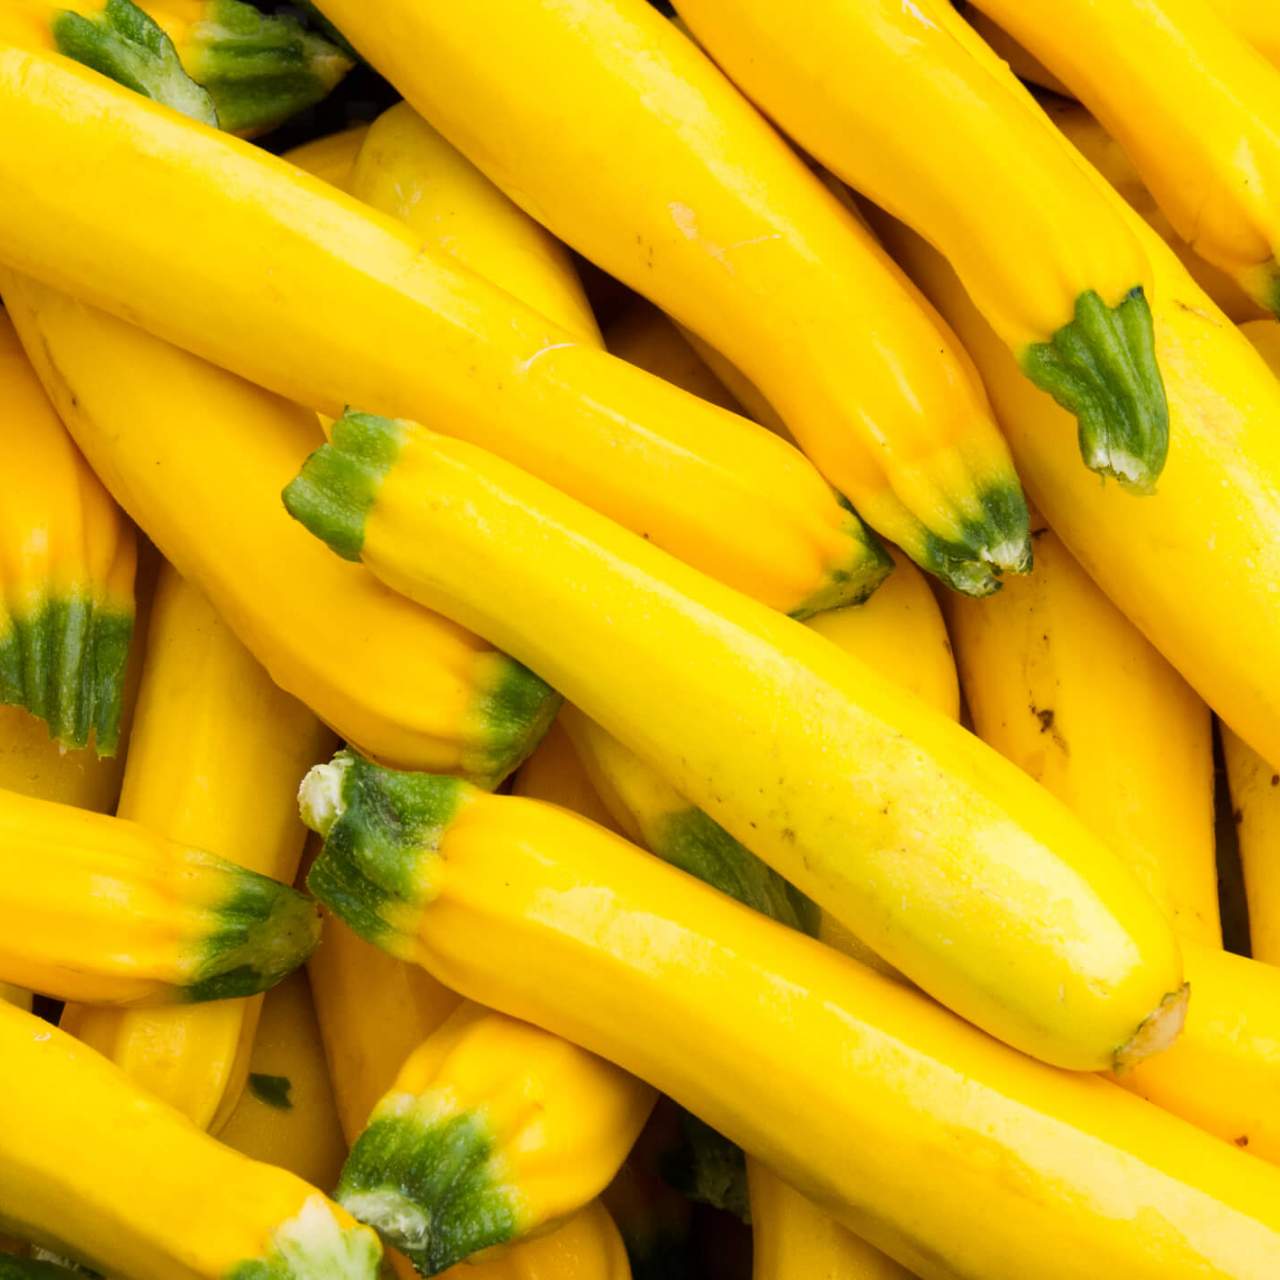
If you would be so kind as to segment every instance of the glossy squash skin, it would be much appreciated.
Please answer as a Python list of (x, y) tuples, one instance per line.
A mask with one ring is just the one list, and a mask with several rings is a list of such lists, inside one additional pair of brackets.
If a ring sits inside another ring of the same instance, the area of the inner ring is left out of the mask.
[[(807, 629), (719, 585), (492, 456), (408, 424), (356, 415), (345, 418), (285, 495), (290, 510), (346, 557), (357, 557), (391, 584), (513, 645), (586, 713), (663, 774), (666, 780), (911, 979), (998, 1036), (1059, 1064), (1088, 1070), (1146, 1054), (1177, 1028), (1181, 1005), (1178, 955), (1169, 925), (1126, 869), (1050, 796), (962, 729)], [(518, 593), (524, 607), (516, 614), (498, 604)], [(652, 714), (658, 689), (670, 714)], [(1049, 899), (1055, 925), (1041, 929)]]
[(456, 780), (382, 773), (357, 795), (344, 790), (324, 813), (330, 836), (309, 880), (317, 892), (393, 953), (419, 962), (463, 992), (574, 1039), (646, 1078), (774, 1169), (804, 1195), (920, 1277), (1075, 1280), (1082, 1274), (1122, 1274), (1138, 1280), (1190, 1280), (1216, 1272), (1233, 1280), (1263, 1280), (1280, 1264), (1280, 1172), (1092, 1075), (1058, 1071), (1002, 1046), (919, 994), (753, 912), (558, 807), (475, 791)]

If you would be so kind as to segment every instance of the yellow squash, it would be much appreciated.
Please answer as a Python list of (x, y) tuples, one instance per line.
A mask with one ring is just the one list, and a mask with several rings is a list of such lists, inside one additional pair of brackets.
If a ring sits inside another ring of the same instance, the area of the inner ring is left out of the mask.
[(350, 57), (330, 41), (306, 29), (298, 18), (287, 13), (268, 15), (240, 0), (34, 0), (6, 0), (0, 11), (0, 40), (24, 47), (56, 50), (157, 101), (207, 123), (247, 136), (265, 131), (328, 95), (354, 63)]
[(132, 528), (80, 456), (36, 378), (7, 314), (0, 310), (0, 430), (4, 439), (5, 465), (0, 471), (0, 704), (24, 708), (47, 723), (48, 735), (68, 749), (93, 744), (99, 756), (116, 753), (128, 654), (134, 621), (135, 536)]
[(1280, 770), (1262, 759), (1224, 725), (1223, 744), (1247, 896), (1251, 953), (1256, 960), (1280, 967)]
[[(290, 803), (297, 779), (330, 747), (330, 737), (302, 705), (275, 686), (227, 628), (200, 591), (166, 565), (161, 571), (152, 610), (145, 668), (118, 814), (173, 840), (203, 849), (275, 880), (293, 882), (305, 834)], [(112, 1059), (138, 1083), (203, 1127), (216, 1129), (234, 1108), (243, 1086), (261, 1002), (221, 1000), (201, 1007), (122, 1010), (71, 1004), (62, 1013), (61, 1026)]]
[[(0, 157), (0, 259), (331, 417), (348, 403), (424, 417), (507, 455), (663, 545), (788, 611), (802, 612), (862, 598), (887, 571), (883, 552), (798, 452), (755, 425), (670, 387), (584, 342), (393, 221), (249, 144), (180, 117), (69, 62), (37, 53), (0, 47), (0, 133), (21, 142)], [(793, 497), (779, 511), (772, 498), (785, 477), (787, 495), (807, 490), (806, 523), (795, 529)], [(75, 198), (60, 174), (76, 170)]]
[(995, 54), (1009, 65), (1009, 69), (1022, 80), (1070, 99), (1072, 93), (1052, 72), (1030, 53), (1015, 41), (1000, 27), (970, 5), (966, 0), (962, 0), (962, 4), (957, 6), (965, 19), (978, 33)]
[(249, 1065), (248, 1086), (219, 1135), (222, 1142), (255, 1160), (285, 1168), (315, 1186), (331, 1187), (336, 1184), (347, 1149), (338, 1117), (306, 974), (300, 972), (290, 975), (265, 997)]
[(919, 1276), (999, 1280), (1075, 1280), (1088, 1275), (1122, 1275), (1132, 1280), (1270, 1280), (1280, 1266), (1280, 1173), (1095, 1076), (1056, 1070), (1001, 1045), (923, 996), (749, 910), (555, 805), (484, 793), (455, 780), (374, 770), (364, 776), (358, 802), (330, 809), (326, 847), (309, 883), (350, 918), (393, 954), (416, 960), (466, 995), (563, 1034), (647, 1079), (763, 1161), (813, 1202)]
[(1078, 418), (1081, 454), (1089, 468), (1145, 493), (1155, 485), (1168, 450), (1168, 414), (1153, 345), (1151, 310), (1152, 272), (1140, 242), (1117, 214), (1098, 180), (1042, 121), (1029, 93), (972, 33), (947, 0), (810, 0), (800, 8), (758, 0), (678, 0), (678, 11), (720, 64), (793, 138), (840, 177), (910, 225), (950, 259), (974, 300), (1032, 380)]
[(1052, 5), (1027, 4), (1022, 0), (974, 0), (978, 6), (1057, 74), (1124, 148), (1178, 234), (1211, 263), (1234, 277), (1251, 297), (1269, 310), (1280, 310), (1280, 126), (1280, 74), (1204, 0), (1058, 0)]
[(514, 794), (557, 804), (607, 827), (614, 827), (613, 815), (594, 787), (574, 745), (561, 722), (557, 720), (534, 753), (516, 775), (512, 787)]
[(1059, 1065), (1091, 1069), (1142, 1057), (1175, 1036), (1182, 1015), (1181, 972), (1171, 929), (1129, 871), (1053, 798), (961, 728), (817, 634), (712, 581), (579, 504), (481, 450), (410, 424), (354, 414), (346, 416), (284, 494), (291, 512), (346, 558), (358, 558), (390, 584), (511, 646), (679, 791), (912, 980), (992, 1033)]
[(597, 1201), (557, 1230), (504, 1251), (497, 1257), (478, 1263), (463, 1263), (445, 1273), (442, 1280), (631, 1280), (631, 1270), (621, 1237), (607, 1210)]
[(341, 190), (348, 190), (358, 156), (368, 131), (368, 125), (360, 125), (340, 132), (323, 136), (289, 151), (284, 158), (299, 168)]
[(138, 824), (8, 792), (0, 793), (0, 979), (60, 999), (119, 1004), (217, 1000), (264, 991), (305, 960), (317, 940), (319, 926), (311, 903), (288, 887), (207, 852), (155, 835)]
[(337, 1201), (411, 1258), (421, 1275), (433, 1276), (475, 1254), (561, 1225), (605, 1189), (624, 1160), (653, 1108), (654, 1094), (650, 1087), (558, 1036), (467, 1002), (410, 1054), (354, 1144), (334, 1193)]
[(358, 0), (322, 0), (321, 9), (436, 128), (551, 231), (711, 343), (761, 389), (816, 465), (870, 524), (955, 586), (980, 593), (995, 589), (1000, 572), (1028, 568), (1025, 513), (1018, 482), (980, 391), (954, 341), (869, 236), (692, 42), (643, 0), (577, 0), (563, 5), (494, 0), (485, 5), (425, 5), (399, 0), (372, 8)]
[(1273, 587), (1280, 573), (1280, 384), (1249, 344), (1192, 281), (1157, 235), (1129, 213), (1157, 268), (1156, 335), (1171, 411), (1173, 438), (1178, 442), (1155, 495), (1138, 504), (1073, 467), (1074, 429), (1070, 418), (1026, 383), (1003, 345), (969, 300), (956, 275), (938, 254), (902, 227), (885, 230), (892, 248), (957, 328), (981, 371), (1036, 505), (1087, 573), (1213, 709), (1263, 756), (1280, 760), (1280, 616)]
[(0, 788), (101, 812), (110, 812), (114, 807), (124, 766), (124, 755), (119, 752), (113, 757), (100, 756), (90, 747), (67, 751), (50, 737), (45, 723), (19, 707), (2, 706), (0, 710)]
[(381, 1254), (376, 1238), (318, 1191), (289, 1172), (247, 1159), (213, 1140), (179, 1114), (138, 1087), (100, 1055), (44, 1021), (0, 1002), (0, 1060), (5, 1064), (5, 1088), (0, 1093), (0, 1226), (113, 1275), (138, 1280), (254, 1280), (262, 1275), (285, 1280), (375, 1280)]
[(1226, 22), (1256, 48), (1271, 62), (1280, 68), (1280, 10), (1269, 0), (1210, 0), (1211, 5)]
[[(9, 275), (3, 284), (41, 375), (94, 467), (171, 562), (204, 591), (239, 639), (281, 687), (297, 697), (346, 738), (381, 759), (496, 779), (505, 775), (535, 744), (558, 703), (553, 693), (533, 675), (461, 628), (404, 601), (364, 572), (338, 564), (293, 528), (279, 505), (279, 491), (322, 437), (315, 416), (116, 319), (34, 282)], [(341, 633), (346, 638), (341, 658), (318, 639)], [(182, 405), (184, 430), (173, 430), (175, 405)]]

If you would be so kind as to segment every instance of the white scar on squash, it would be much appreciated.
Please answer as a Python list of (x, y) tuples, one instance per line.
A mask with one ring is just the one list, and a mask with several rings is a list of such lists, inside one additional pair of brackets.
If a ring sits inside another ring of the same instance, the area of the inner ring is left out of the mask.
[(782, 232), (770, 232), (740, 240), (726, 246), (722, 246), (702, 237), (699, 232), (697, 216), (694, 210), (681, 202), (673, 201), (668, 204), (668, 209), (674, 224), (686, 239), (700, 243), (707, 253), (732, 272), (733, 268), (729, 255), (739, 249), (765, 243), (782, 238)]

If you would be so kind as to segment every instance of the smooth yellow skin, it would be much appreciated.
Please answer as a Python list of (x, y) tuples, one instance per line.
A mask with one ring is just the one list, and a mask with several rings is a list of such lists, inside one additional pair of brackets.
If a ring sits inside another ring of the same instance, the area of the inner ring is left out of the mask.
[(1052, 792), (1131, 866), (1155, 901), (1161, 905), (1183, 939), (1221, 948), (1214, 824), (1212, 717), (1201, 699), (1093, 583), (1042, 519), (1035, 526), (1036, 572), (986, 602), (948, 600), (945, 605), (972, 722), (979, 736)]
[(1163, 239), (1198, 285), (1230, 319), (1238, 323), (1263, 316), (1263, 310), (1230, 275), (1211, 264), (1180, 237), (1154, 199), (1123, 148), (1087, 110), (1077, 104), (1050, 100), (1042, 104), (1056, 126), (1125, 200)]
[(348, 190), (358, 155), (369, 130), (368, 125), (360, 125), (343, 131), (321, 137), (291, 150), (285, 157), (289, 162), (340, 190)]
[(452, 821), (429, 868), (436, 899), (420, 910), (413, 945), (418, 961), (465, 994), (567, 1036), (648, 1080), (769, 1165), (809, 1199), (925, 1280), (1078, 1280), (1081, 1275), (1121, 1275), (1136, 1280), (1198, 1280), (1205, 1276), (1266, 1280), (1280, 1267), (1280, 1173), (1094, 1076), (1053, 1070), (999, 1044), (922, 996), (740, 905), (561, 809), (516, 798), (476, 795)]
[(1030, 53), (1015, 41), (999, 26), (969, 6), (965, 6), (963, 16), (995, 54), (1009, 65), (1010, 70), (1021, 79), (1067, 97), (1071, 97), (1071, 92), (1055, 75)]
[(1251, 953), (1256, 960), (1272, 965), (1280, 965), (1280, 859), (1280, 771), (1261, 758), (1228, 728), (1223, 726), (1222, 739), (1244, 875), (1248, 907)]
[[(410, 604), (358, 567), (338, 561), (292, 524), (280, 505), (279, 491), (323, 436), (312, 414), (116, 319), (27, 279), (4, 276), (4, 290), (41, 362), (41, 371), (95, 467), (172, 563), (205, 591), (237, 636), (278, 683), (372, 756), (408, 767), (449, 771), (477, 767), (476, 753), (488, 732), (480, 708), (485, 693), (510, 665), (493, 648), (449, 622)], [(183, 405), (183, 432), (173, 430), (174, 405)], [(342, 637), (340, 651), (318, 637)]]
[(407, 1058), (388, 1092), (374, 1109), (371, 1121), (384, 1112), (395, 1116), (410, 1107), (443, 1120), (470, 1112), (485, 1122), (493, 1140), (495, 1166), (507, 1172), (503, 1184), (518, 1217), (518, 1235), (541, 1234), (567, 1220), (605, 1189), (633, 1146), (657, 1099), (651, 1087), (573, 1043), (529, 1024), (466, 1001)]
[(623, 1241), (607, 1210), (597, 1200), (555, 1231), (507, 1249), (497, 1256), (477, 1263), (463, 1262), (443, 1273), (442, 1280), (631, 1280), (631, 1271)]
[[(303, 705), (277, 687), (226, 626), (200, 591), (166, 564), (157, 585), (148, 640), (148, 653), (118, 813), (174, 840), (203, 849), (289, 884), (293, 881), (305, 837), (292, 797), (299, 778), (333, 744), (329, 734)], [(203, 1127), (217, 1128), (235, 1106), (242, 1089), (262, 1000), (257, 997), (188, 1007), (123, 1011), (81, 1005), (65, 1008), (60, 1025), (119, 1064), (137, 1082)]]
[(909, 1280), (911, 1273), (821, 1211), (758, 1161), (749, 1161), (748, 1169), (753, 1241), (753, 1280)]
[(945, 538), (959, 537), (961, 519), (976, 516), (976, 489), (993, 482), (1017, 484), (981, 392), (951, 336), (873, 241), (692, 42), (644, 1), (558, 0), (553, 4), (421, 5), (402, 0), (373, 9), (357, 0), (324, 0), (323, 10), (426, 118), (542, 224), (716, 347), (765, 393), (815, 464), (873, 526), (919, 557), (925, 528)]
[(50, 737), (47, 725), (21, 707), (0, 706), (0, 788), (100, 812), (109, 812), (114, 808), (125, 763), (124, 752), (118, 752), (114, 757), (99, 757), (92, 748), (68, 751)]
[(0, 1059), (5, 1062), (6, 1088), (0, 1092), (0, 1130), (6, 1135), (0, 1161), (0, 1221), (11, 1231), (63, 1254), (71, 1253), (112, 1275), (126, 1275), (132, 1280), (221, 1280), (239, 1263), (264, 1254), (275, 1231), (302, 1213), (364, 1235), (344, 1211), (290, 1172), (249, 1160), (215, 1141), (167, 1105), (151, 1097), (104, 1058), (42, 1020), (0, 1002)]
[(271, 990), (265, 998), (249, 1068), (252, 1073), (288, 1079), (290, 1108), (282, 1109), (265, 1102), (250, 1089), (245, 1091), (219, 1136), (221, 1141), (251, 1158), (286, 1169), (318, 1188), (336, 1185), (347, 1150), (338, 1117), (306, 974), (297, 971)]
[(513, 794), (557, 804), (604, 826), (616, 829), (612, 814), (593, 785), (574, 744), (558, 719), (530, 758), (515, 776), (512, 788)]
[(382, 580), (503, 643), (761, 857), (920, 986), (994, 1034), (1057, 1064), (1088, 1070), (1108, 1065), (1182, 979), (1169, 925), (1127, 869), (1051, 796), (971, 735), (818, 635), (699, 574), (551, 488), (473, 447), (407, 425), (405, 440), (365, 522), (363, 560)]
[(1272, 63), (1280, 67), (1280, 13), (1270, 0), (1210, 0), (1212, 7), (1229, 25), (1247, 40)]
[(361, 149), (348, 189), (356, 198), (406, 224), (425, 244), (448, 253), (473, 272), (486, 278), (585, 342), (601, 343), (600, 331), (567, 250), (505, 195), (405, 102), (386, 111), (372, 126)]
[[(0, 48), (0, 129), (23, 145), (5, 148), (0, 183), (7, 193), (0, 224), (0, 258), (289, 398), (335, 417), (345, 405), (424, 418), (504, 453), (662, 545), (789, 612), (830, 588), (830, 574), (864, 560), (860, 537), (815, 470), (794, 449), (752, 424), (677, 391), (590, 346), (439, 252), (429, 251), (411, 231), (250, 144), (203, 127), (66, 61), (32, 52)], [(76, 201), (65, 199), (70, 174), (75, 173)], [(379, 753), (407, 764), (403, 751)], [(138, 216), (119, 218), (124, 203)], [(449, 762), (417, 765), (449, 770)]]
[(975, 0), (978, 6), (1052, 69), (1122, 145), (1178, 234), (1206, 259), (1238, 280), (1247, 293), (1270, 310), (1279, 305), (1275, 259), (1280, 240), (1280, 85), (1275, 69), (1204, 0), (1065, 0), (1050, 7), (1013, 0)]
[(3, 408), (5, 466), (0, 471), (0, 640), (8, 634), (14, 618), (28, 617), (47, 602), (82, 594), (97, 607), (130, 616), (134, 613), (135, 532), (79, 453), (38, 381), (7, 312), (0, 310), (0, 392)]
[(1130, 214), (1159, 273), (1154, 308), (1157, 354), (1168, 395), (1173, 447), (1157, 493), (1137, 503), (1113, 486), (1104, 486), (1078, 467), (1074, 420), (1028, 383), (942, 258), (906, 229), (885, 230), (890, 246), (956, 327), (984, 377), (1031, 497), (1085, 571), (1222, 718), (1266, 757), (1280, 760), (1280, 618), (1273, 586), (1280, 576), (1280, 384), (1254, 350), (1187, 275), (1157, 235)]
[(764, 0), (678, 0), (681, 15), (735, 81), (807, 150), (849, 184), (918, 231), (950, 259), (983, 314), (1016, 354), (1034, 342), (1045, 342), (1073, 317), (1077, 297), (1092, 288), (1112, 307), (1140, 284), (1150, 297), (1153, 280), (1141, 245), (1099, 192), (1099, 183), (1040, 119), (1031, 97), (1006, 68), (983, 47), (947, 0), (809, 0), (801, 11)]

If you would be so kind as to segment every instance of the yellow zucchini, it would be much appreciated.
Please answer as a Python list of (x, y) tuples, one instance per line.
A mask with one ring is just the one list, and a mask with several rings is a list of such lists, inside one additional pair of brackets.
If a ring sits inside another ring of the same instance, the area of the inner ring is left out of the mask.
[(801, 11), (757, 0), (679, 0), (678, 11), (720, 64), (765, 111), (833, 172), (918, 230), (952, 261), (974, 300), (1032, 380), (1078, 418), (1081, 456), (1089, 468), (1143, 493), (1154, 487), (1169, 448), (1167, 406), (1154, 351), (1150, 302), (1153, 278), (1140, 244), (1099, 189), (1099, 183), (1043, 122), (1029, 94), (973, 34), (946, 0), (811, 0)]
[(979, 593), (995, 590), (1000, 572), (1029, 567), (1021, 490), (980, 390), (955, 342), (864, 231), (693, 43), (643, 0), (590, 0), (573, 4), (421, 5), (399, 0), (372, 8), (355, 0), (324, 0), (322, 11), (445, 137), (551, 231), (712, 344), (761, 389), (817, 466), (870, 524), (955, 587)]
[(1272, 585), (1280, 579), (1280, 442), (1272, 424), (1280, 421), (1280, 384), (1249, 344), (1192, 281), (1155, 232), (1126, 210), (1156, 266), (1159, 285), (1154, 294), (1157, 344), (1170, 402), (1173, 437), (1179, 442), (1155, 495), (1137, 504), (1103, 487), (1073, 467), (1074, 427), (1069, 417), (1025, 384), (1006, 349), (970, 301), (953, 269), (936, 252), (902, 226), (882, 228), (893, 250), (961, 334), (986, 383), (1036, 505), (1085, 571), (1212, 708), (1263, 756), (1280, 760), (1280, 669), (1273, 659), (1280, 650), (1280, 617)]
[[(172, 840), (202, 849), (286, 884), (294, 879), (305, 833), (290, 805), (296, 779), (330, 747), (331, 737), (300, 703), (276, 687), (226, 627), (199, 590), (166, 565), (161, 571), (152, 609), (145, 667), (118, 814)], [(61, 1026), (110, 1058), (149, 1092), (173, 1105), (200, 1126), (216, 1129), (234, 1108), (243, 1086), (261, 1001), (221, 1001), (194, 1008), (115, 1009), (71, 1004), (62, 1013)]]
[(240, 0), (61, 0), (6, 0), (0, 19), (0, 40), (24, 47), (55, 50), (128, 87), (203, 122), (246, 136), (265, 131), (326, 96), (354, 64), (351, 58), (330, 41), (306, 29), (298, 18), (287, 13), (268, 15)]
[(214, 855), (153, 834), (135, 823), (0, 791), (0, 861), (4, 891), (0, 906), (0, 979), (58, 998), (116, 1004), (222, 999), (262, 992), (303, 962), (320, 932), (311, 903), (288, 887)]
[(1270, 1280), (1280, 1263), (1280, 1172), (1094, 1076), (1055, 1070), (1001, 1045), (921, 995), (741, 906), (562, 809), (515, 797), (489, 795), (458, 781), (370, 769), (316, 820), (330, 833), (309, 880), (317, 894), (392, 953), (418, 962), (465, 994), (565, 1035), (647, 1079), (766, 1163), (805, 1196), (913, 1272), (989, 1280), (1077, 1280), (1081, 1275), (1116, 1274), (1135, 1280), (1191, 1280), (1213, 1274), (1237, 1280)]
[(219, 1135), (221, 1141), (250, 1158), (287, 1169), (312, 1185), (331, 1188), (337, 1181), (347, 1149), (340, 1125), (306, 975), (297, 971), (266, 995), (249, 1065), (248, 1086)]
[(1127, 869), (1054, 799), (967, 732), (809, 630), (716, 583), (590, 510), (483, 451), (407, 423), (351, 414), (284, 493), (289, 510), (346, 559), (358, 558), (391, 585), (513, 646), (579, 707), (662, 774), (665, 780), (921, 987), (1002, 1039), (1059, 1065), (1091, 1070), (1145, 1056), (1176, 1035), (1184, 1003), (1176, 945), (1169, 925)]
[(1210, 0), (1212, 7), (1234, 30), (1248, 41), (1271, 62), (1280, 68), (1280, 12), (1270, 0)]
[(512, 787), (513, 794), (554, 803), (608, 827), (614, 827), (613, 815), (593, 785), (573, 743), (559, 719), (552, 726), (537, 749), (516, 775)]
[(334, 1196), (356, 1218), (376, 1227), (387, 1242), (407, 1254), (422, 1275), (433, 1276), (474, 1254), (558, 1227), (605, 1189), (630, 1150), (654, 1105), (653, 1089), (559, 1036), (466, 1002), (410, 1055), (353, 1145)]
[(1229, 318), (1238, 323), (1263, 316), (1265, 312), (1243, 290), (1233, 278), (1204, 259), (1180, 237), (1153, 198), (1123, 148), (1086, 109), (1074, 103), (1047, 101), (1042, 104), (1056, 126), (1139, 215), (1158, 233), (1199, 286)]
[[(46, 384), (92, 464), (171, 562), (204, 591), (239, 639), (281, 687), (299, 698), (346, 738), (381, 759), (496, 779), (506, 775), (534, 746), (558, 704), (554, 694), (531, 673), (459, 627), (407, 603), (365, 573), (337, 564), (292, 530), (279, 504), (279, 490), (322, 437), (315, 416), (93, 308), (30, 281), (7, 276), (4, 289)], [(348, 650), (339, 660), (317, 637), (343, 633)], [(175, 405), (182, 405), (184, 432), (173, 431)]]
[[(5, 148), (0, 164), (0, 259), (331, 417), (349, 403), (418, 415), (505, 453), (665, 546), (789, 611), (804, 612), (862, 598), (888, 569), (883, 551), (798, 452), (752, 424), (678, 391), (589, 345), (388, 219), (246, 142), (206, 129), (62, 59), (0, 47), (0, 131), (22, 145)], [(769, 519), (780, 480), (811, 494), (808, 524), (798, 531)], [(74, 201), (56, 174), (79, 171)], [(762, 545), (756, 535), (767, 524), (774, 538)], [(120, 219), (122, 201), (139, 215)]]
[(1204, 0), (1060, 0), (1051, 6), (1026, 4), (1023, 0), (974, 0), (979, 7), (1056, 73), (1123, 147), (1178, 234), (1211, 263), (1231, 275), (1251, 298), (1270, 310), (1280, 310), (1280, 139), (1274, 122), (1280, 117), (1280, 81), (1274, 68)]
[(67, 751), (49, 736), (47, 725), (21, 707), (0, 706), (0, 788), (101, 812), (108, 812), (114, 809), (124, 765), (124, 755), (100, 756), (90, 747)]
[(1280, 848), (1280, 770), (1265, 761), (1224, 725), (1222, 738), (1246, 891), (1252, 957), (1267, 964), (1280, 966), (1280, 870), (1277, 866), (1276, 850)]
[(0, 1092), (0, 1222), (6, 1229), (107, 1272), (137, 1280), (345, 1280), (375, 1280), (381, 1253), (375, 1236), (317, 1190), (289, 1172), (248, 1159), (214, 1141), (171, 1108), (147, 1094), (100, 1055), (44, 1021), (0, 1002), (0, 1059), (5, 1065), (5, 1089)]
[(368, 132), (368, 125), (359, 125), (343, 131), (323, 136), (290, 150), (285, 156), (288, 161), (308, 173), (341, 190), (348, 190), (359, 153)]
[(1000, 27), (976, 9), (966, 0), (961, 0), (957, 7), (964, 17), (996, 55), (1008, 64), (1011, 71), (1022, 80), (1068, 98), (1072, 92), (1048, 68), (1014, 40)]
[(5, 465), (0, 473), (0, 703), (24, 708), (47, 723), (49, 735), (65, 748), (94, 746), (99, 756), (116, 753), (129, 648), (134, 622), (135, 535), (132, 528), (80, 456), (45, 395), (23, 351), (8, 315), (0, 310), (0, 385), (4, 399)]

